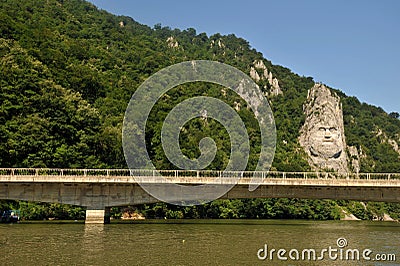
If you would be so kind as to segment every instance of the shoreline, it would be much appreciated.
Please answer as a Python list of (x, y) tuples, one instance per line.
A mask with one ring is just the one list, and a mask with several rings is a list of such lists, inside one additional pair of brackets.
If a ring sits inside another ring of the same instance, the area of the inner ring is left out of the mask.
[[(327, 220), (318, 220), (296, 219), (243, 219), (237, 218), (239, 219), (151, 219), (133, 220), (115, 219), (111, 219), (110, 224), (175, 224), (219, 224), (223, 225), (230, 224), (232, 225), (237, 224), (247, 224), (272, 225), (276, 224), (283, 225), (288, 225), (301, 222), (306, 223), (324, 222), (341, 223), (345, 223), (349, 222), (354, 223), (356, 222), (361, 223), (376, 223), (395, 224), (400, 223), (400, 221), (394, 219), (390, 220), (361, 220), (357, 218), (355, 219)], [(8, 224), (14, 225), (19, 224), (85, 224), (85, 220), (55, 220), (23, 220), (17, 223), (0, 223), (5, 225)]]

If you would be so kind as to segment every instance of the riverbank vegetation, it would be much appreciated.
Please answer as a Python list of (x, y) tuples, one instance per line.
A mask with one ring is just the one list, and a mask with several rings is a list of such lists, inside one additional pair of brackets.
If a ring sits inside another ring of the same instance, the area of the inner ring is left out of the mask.
[[(274, 97), (269, 93), (270, 85), (263, 80), (259, 81), (260, 88), (268, 95), (277, 127), (277, 147), (272, 169), (283, 171), (306, 171), (310, 170), (304, 153), (298, 143), (299, 131), (304, 121), (303, 106), (307, 96), (307, 92), (314, 84), (312, 77), (299, 76), (287, 68), (275, 65), (250, 46), (249, 42), (232, 34), (227, 35), (198, 33), (192, 28), (184, 30), (174, 29), (157, 24), (153, 27), (142, 25), (129, 17), (112, 15), (82, 0), (19, 1), (15, 0), (5, 0), (0, 3), (0, 167), (81, 168), (126, 168), (122, 147), (122, 125), (125, 109), (135, 89), (147, 78), (159, 70), (172, 64), (195, 59), (215, 60), (229, 64), (248, 74), (255, 60), (262, 60), (267, 68), (278, 80), (283, 93)], [(178, 207), (165, 204), (146, 205), (136, 207), (147, 217), (188, 218), (288, 218), (311, 219), (339, 219), (343, 208), (363, 219), (372, 219), (375, 214), (389, 213), (393, 218), (399, 217), (399, 206), (395, 204), (368, 203), (364, 205), (352, 202), (290, 199), (250, 199), (246, 200), (219, 200), (202, 206), (188, 207)], [(400, 160), (393, 141), (398, 143), (400, 139), (400, 123), (398, 113), (387, 114), (381, 108), (362, 103), (336, 89), (342, 100), (347, 144), (362, 151), (360, 172), (400, 172)], [(153, 163), (158, 169), (171, 169), (175, 168), (167, 159), (160, 144), (160, 132), (164, 117), (176, 105), (186, 99), (195, 96), (211, 96), (221, 98), (233, 107), (238, 106), (238, 96), (229, 93), (225, 94), (218, 86), (203, 84), (196, 87), (182, 86), (171, 91), (155, 105), (149, 119), (146, 143)], [(199, 155), (198, 141), (207, 134), (217, 139), (218, 154), (208, 169), (223, 169), (229, 159), (230, 146), (228, 133), (218, 124), (214, 122), (204, 123), (199, 119), (195, 119), (185, 126), (188, 133), (181, 136), (181, 149), (188, 158), (195, 158)], [(83, 208), (54, 204), (11, 202), (1, 201), (0, 209), (19, 208), (27, 219), (60, 218), (81, 219), (84, 214)], [(238, 112), (245, 123), (252, 138), (248, 170), (252, 170), (256, 165), (261, 144), (257, 136), (258, 128), (254, 124), (254, 115), (242, 104)], [(122, 211), (118, 208), (113, 208), (116, 217)]]
[[(149, 204), (127, 207), (111, 207), (110, 214), (113, 219), (121, 219), (124, 215), (124, 213), (137, 214), (132, 216), (142, 217), (146, 219), (297, 219), (320, 220), (337, 220), (344, 219), (346, 214), (353, 214), (356, 219), (365, 220), (376, 220), (381, 221), (387, 219), (387, 215), (395, 220), (400, 220), (400, 204), (369, 202), (364, 203), (353, 201), (316, 200), (294, 199), (284, 199), (247, 199), (225, 200), (216, 200), (206, 204), (195, 206), (179, 206), (163, 203)], [(21, 220), (81, 220), (85, 219), (85, 208), (80, 207), (54, 203), (36, 203), (21, 201), (6, 201), (2, 200), (0, 203), (0, 213), (6, 210), (13, 209), (17, 209), (21, 211)]]

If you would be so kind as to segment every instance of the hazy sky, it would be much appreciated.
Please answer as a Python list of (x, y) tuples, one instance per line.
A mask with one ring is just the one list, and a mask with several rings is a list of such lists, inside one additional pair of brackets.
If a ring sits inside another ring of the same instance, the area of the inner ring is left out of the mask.
[(325, 1), (316, 0), (296, 1), (285, 0), (265, 1), (259, 0), (241, 1), (208, 1), (179, 1), (89, 0), (95, 5), (114, 14), (129, 16), (140, 23), (153, 27), (157, 23), (174, 28), (184, 29), (195, 28), (197, 33), (206, 32), (209, 36), (215, 33), (228, 34), (232, 33), (247, 40), (252, 47), (263, 53), (264, 57), (279, 65), (287, 67), (299, 75), (312, 76), (315, 80), (341, 90), (348, 95), (355, 96), (364, 102), (380, 106), (387, 112), (400, 111), (400, 1), (394, 0), (373, 1), (363, 0), (347, 0)]

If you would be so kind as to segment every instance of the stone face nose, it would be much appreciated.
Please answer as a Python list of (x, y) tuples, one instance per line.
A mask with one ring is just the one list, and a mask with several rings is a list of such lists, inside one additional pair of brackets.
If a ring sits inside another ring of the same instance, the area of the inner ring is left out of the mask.
[(331, 139), (332, 138), (332, 134), (329, 128), (326, 128), (325, 131), (324, 135), (325, 139)]

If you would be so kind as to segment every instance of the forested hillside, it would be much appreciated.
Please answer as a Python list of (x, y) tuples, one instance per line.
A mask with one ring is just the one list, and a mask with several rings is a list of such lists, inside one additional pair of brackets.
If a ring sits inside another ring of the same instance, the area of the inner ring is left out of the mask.
[[(298, 142), (299, 130), (304, 122), (303, 105), (307, 97), (307, 92), (314, 84), (312, 77), (302, 77), (281, 66), (274, 65), (245, 40), (232, 34), (224, 36), (219, 34), (208, 36), (193, 29), (180, 30), (158, 25), (151, 27), (143, 25), (128, 17), (109, 14), (82, 0), (57, 0), (33, 1), (0, 0), (0, 167), (115, 168), (126, 168), (121, 139), (122, 125), (125, 110), (134, 91), (147, 78), (159, 70), (172, 64), (195, 59), (214, 60), (229, 64), (248, 74), (256, 61), (261, 60), (278, 81), (283, 93), (276, 95), (270, 93), (271, 85), (264, 80), (257, 82), (268, 98), (275, 117), (277, 132), (277, 146), (272, 169), (284, 171), (306, 171), (310, 169), (303, 151)], [(398, 146), (400, 142), (400, 122), (398, 113), (387, 114), (381, 108), (362, 103), (340, 91), (336, 90), (342, 101), (347, 144), (356, 147), (361, 153), (360, 158), (361, 172), (400, 172), (400, 156)], [(202, 206), (181, 209), (161, 204), (149, 206), (140, 206), (141, 210), (151, 216), (190, 217), (232, 218), (236, 217), (336, 219), (340, 216), (338, 205), (351, 209), (355, 203), (349, 202), (281, 200), (253, 200), (218, 201)], [(166, 158), (160, 144), (160, 132), (163, 121), (169, 110), (185, 99), (198, 95), (206, 95), (220, 98), (232, 106), (241, 100), (232, 93), (225, 94), (220, 87), (204, 83), (182, 86), (171, 91), (153, 108), (147, 128), (147, 142), (150, 156), (156, 166), (165, 169), (174, 167)], [(183, 153), (192, 159), (199, 155), (198, 142), (204, 135), (217, 138), (218, 154), (209, 169), (223, 169), (229, 157), (229, 137), (220, 124), (212, 121), (206, 124), (196, 119), (189, 123), (181, 139)], [(254, 124), (254, 116), (242, 103), (239, 113), (252, 137), (249, 169), (255, 169), (260, 145), (258, 128)], [(369, 219), (375, 213), (389, 212), (397, 218), (398, 209), (395, 205), (370, 203), (371, 208), (361, 212)], [(42, 217), (51, 217), (49, 210), (56, 205), (43, 204)], [(82, 214), (74, 209), (75, 215), (69, 215), (67, 209), (63, 213), (68, 217)], [(3, 208), (7, 205), (19, 205), (14, 202), (3, 202)], [(20, 208), (32, 209), (29, 204), (24, 204)], [(65, 208), (59, 205), (58, 210)]]

